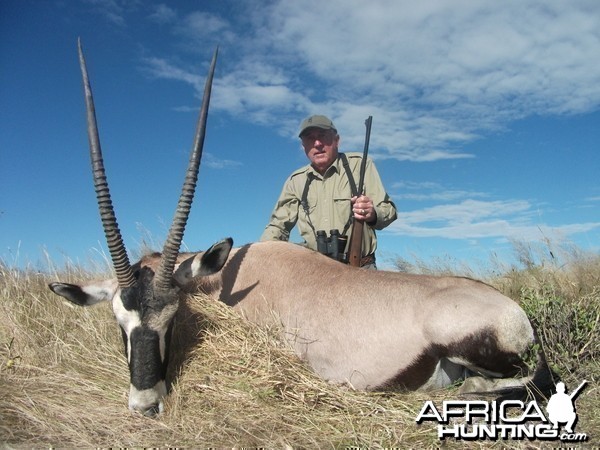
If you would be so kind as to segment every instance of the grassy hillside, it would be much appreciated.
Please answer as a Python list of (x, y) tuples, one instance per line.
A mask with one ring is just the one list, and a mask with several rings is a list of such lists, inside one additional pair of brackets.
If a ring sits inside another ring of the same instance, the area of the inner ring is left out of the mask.
[[(440, 392), (383, 394), (356, 392), (346, 387), (330, 385), (314, 375), (279, 339), (277, 330), (260, 328), (241, 320), (231, 309), (202, 296), (193, 297), (180, 309), (171, 375), (173, 385), (162, 416), (152, 419), (131, 413), (127, 408), (128, 372), (118, 328), (108, 304), (85, 309), (68, 305), (46, 289), (47, 282), (58, 280), (72, 282), (94, 276), (76, 268), (53, 274), (22, 271), (0, 263), (0, 443), (30, 447), (155, 446), (217, 447), (252, 446), (308, 448), (387, 447), (435, 448), (441, 445), (431, 425), (416, 426), (414, 421), (425, 400), (457, 399), (455, 388)], [(600, 376), (600, 257), (579, 255), (567, 264), (543, 261), (497, 273), (487, 280), (522, 304), (539, 328), (548, 357), (569, 388), (574, 388), (585, 378), (591, 383), (577, 401), (579, 420), (576, 430), (590, 435), (587, 445), (600, 444), (600, 423), (598, 383)], [(531, 448), (532, 442), (471, 443), (446, 441), (447, 448)]]

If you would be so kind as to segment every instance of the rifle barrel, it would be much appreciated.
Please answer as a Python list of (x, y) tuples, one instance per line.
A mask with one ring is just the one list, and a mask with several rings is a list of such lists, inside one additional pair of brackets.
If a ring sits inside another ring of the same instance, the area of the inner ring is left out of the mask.
[[(354, 221), (349, 244), (348, 261), (351, 266), (360, 267), (360, 262), (362, 258), (362, 243), (364, 222), (355, 220)], [(360, 175), (357, 196), (361, 196), (363, 192), (366, 167), (371, 129), (372, 121), (372, 116), (370, 116), (365, 120), (366, 132), (364, 149), (360, 169)]]
[(359, 196), (362, 195), (364, 187), (364, 181), (366, 169), (366, 163), (368, 154), (370, 138), (372, 122), (373, 117), (369, 116), (365, 121), (366, 131), (364, 148), (363, 153), (363, 157), (361, 163), (359, 183), (358, 191), (357, 195)]

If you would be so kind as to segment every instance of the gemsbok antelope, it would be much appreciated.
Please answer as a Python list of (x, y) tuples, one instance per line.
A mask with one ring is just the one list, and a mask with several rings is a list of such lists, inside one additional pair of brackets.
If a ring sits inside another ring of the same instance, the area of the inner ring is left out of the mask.
[(129, 408), (151, 416), (162, 411), (166, 392), (165, 375), (174, 316), (183, 295), (192, 292), (203, 292), (239, 311), (247, 319), (260, 324), (276, 320), (299, 356), (307, 361), (317, 374), (333, 382), (346, 383), (357, 389), (376, 390), (437, 388), (449, 385), (469, 375), (479, 375), (471, 379), (507, 379), (498, 384), (473, 383), (474, 388), (524, 394), (528, 388), (548, 396), (553, 383), (543, 352), (539, 348), (537, 367), (529, 374), (524, 358), (537, 342), (535, 333), (525, 313), (515, 302), (482, 282), (460, 277), (414, 275), (382, 271), (369, 271), (347, 266), (300, 246), (284, 242), (254, 243), (232, 250), (232, 239), (225, 239), (204, 252), (178, 254), (193, 196), (201, 157), (212, 80), (217, 56), (215, 51), (207, 81), (190, 164), (173, 223), (162, 253), (146, 256), (131, 267), (114, 215), (103, 166), (92, 96), (82, 51), (79, 45), (80, 63), (84, 81), (91, 155), (98, 203), (116, 278), (79, 285), (52, 282), (49, 289), (78, 305), (85, 306), (109, 300), (123, 335), (130, 372)]

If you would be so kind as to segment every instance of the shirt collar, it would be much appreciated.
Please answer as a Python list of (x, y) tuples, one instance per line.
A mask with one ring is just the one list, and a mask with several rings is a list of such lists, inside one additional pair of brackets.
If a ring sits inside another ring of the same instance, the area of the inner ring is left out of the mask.
[(340, 154), (342, 153), (338, 153), (338, 155), (336, 159), (326, 171), (324, 175), (322, 175), (318, 172), (309, 163), (308, 168), (308, 172), (313, 174), (314, 177), (318, 179), (325, 179), (331, 177), (335, 173), (341, 173), (342, 165)]

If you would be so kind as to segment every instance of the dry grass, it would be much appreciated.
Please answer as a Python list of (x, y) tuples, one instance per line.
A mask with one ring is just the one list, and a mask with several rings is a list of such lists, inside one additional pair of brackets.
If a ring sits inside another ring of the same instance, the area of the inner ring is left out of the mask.
[[(456, 391), (452, 389), (434, 394), (411, 393), (385, 394), (357, 392), (343, 386), (330, 385), (314, 375), (279, 338), (279, 330), (260, 328), (245, 321), (229, 308), (202, 296), (194, 297), (180, 307), (171, 374), (172, 386), (163, 415), (153, 420), (127, 410), (128, 373), (119, 330), (108, 304), (85, 309), (69, 306), (48, 290), (46, 284), (53, 280), (72, 281), (90, 278), (89, 274), (73, 268), (64, 273), (50, 275), (18, 270), (0, 264), (0, 433), (0, 445), (34, 447), (104, 447), (108, 446), (131, 447), (154, 446), (214, 447), (329, 448), (368, 447), (435, 448), (440, 446), (433, 425), (416, 426), (414, 421), (425, 400), (456, 399)], [(449, 441), (443, 444), (447, 448), (531, 448), (532, 444), (509, 441), (470, 443)], [(600, 442), (600, 417), (596, 414), (581, 414), (578, 428), (591, 436), (590, 444)], [(600, 400), (596, 378), (588, 378), (592, 383), (578, 401), (578, 412), (592, 411)], [(567, 387), (573, 387), (580, 379), (567, 380)]]

